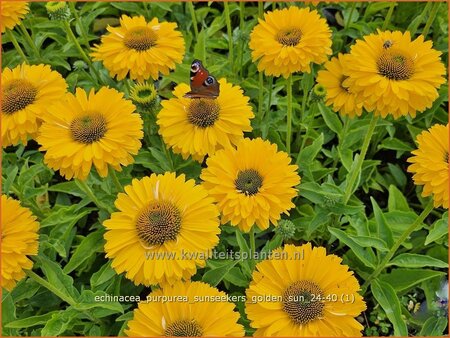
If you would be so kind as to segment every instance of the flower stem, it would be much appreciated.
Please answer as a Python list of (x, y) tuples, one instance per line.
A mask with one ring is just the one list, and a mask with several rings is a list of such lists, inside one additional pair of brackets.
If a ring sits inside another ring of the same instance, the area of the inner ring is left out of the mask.
[(411, 234), (413, 232), (420, 226), (433, 209), (433, 199), (430, 199), (428, 203), (425, 208), (415, 221), (411, 224), (397, 240), (386, 255), (378, 266), (373, 272), (365, 281), (361, 288), (364, 293), (367, 288), (372, 280), (374, 279), (380, 274), (401, 245)]
[(347, 203), (353, 191), (353, 187), (358, 176), (361, 170), (369, 145), (379, 117), (372, 113), (372, 117), (369, 125), (368, 130), (365, 136), (361, 150), (360, 156), (358, 157), (358, 161), (356, 165), (356, 168), (352, 169), (351, 175), (347, 182), (347, 183), (343, 199), (344, 206)]
[(256, 254), (255, 233), (255, 226), (254, 224), (250, 230), (249, 234), (250, 252), (251, 266), (253, 270), (254, 268), (257, 260), (256, 259)]
[(84, 25), (82, 23), (75, 6), (75, 2), (70, 1), (68, 2), (71, 12), (73, 13), (74, 17), (80, 28), (81, 34), (84, 41), (83, 41), (86, 47), (89, 48), (90, 48), (89, 41)]
[[(300, 125), (298, 129), (298, 138), (302, 137), (301, 136), (302, 126), (305, 121), (302, 121), (305, 119), (306, 101), (307, 103), (308, 93), (306, 90), (303, 90), (303, 93), (300, 116), (300, 121), (301, 121)], [(299, 151), (300, 153), (303, 149), (306, 143), (308, 131), (308, 127), (307, 126), (305, 133), (305, 135), (302, 140), (301, 146)]]
[(239, 14), (239, 25), (240, 43), (240, 47), (238, 51), (239, 69), (239, 75), (241, 79), (243, 76), (243, 67), (242, 62), (243, 64), (244, 37), (243, 32), (244, 28), (245, 18), (244, 14), (245, 10), (245, 3), (244, 1), (240, 1)]
[(438, 9), (440, 4), (439, 2), (436, 2), (434, 3), (427, 21), (425, 26), (422, 32), (422, 34), (425, 38), (428, 35), (429, 31), (430, 28), (437, 14)]
[(291, 140), (292, 118), (292, 74), (290, 74), (287, 80), (287, 116), (286, 137), (286, 149), (288, 154), (290, 155), (291, 145)]
[(234, 53), (233, 46), (234, 48), (233, 39), (233, 34), (231, 24), (230, 10), (229, 9), (228, 0), (227, 0), (225, 1), (224, 2), (224, 7), (225, 15), (227, 30), (228, 39), (229, 51), (229, 55), (228, 55), (230, 62), (231, 68), (234, 73)]
[(192, 1), (187, 1), (187, 5), (188, 5), (192, 21), (192, 24), (194, 29), (195, 39), (197, 39), (199, 34), (197, 21), (196, 18), (195, 10)]
[(14, 46), (16, 50), (23, 60), (24, 62), (28, 64), (29, 63), (26, 56), (25, 55), (17, 40), (16, 39), (11, 30), (7, 29), (6, 32), (6, 33)]
[(259, 72), (258, 76), (259, 80), (258, 81), (259, 85), (258, 102), (258, 115), (260, 119), (261, 123), (262, 123), (264, 115), (263, 107), (263, 103), (264, 83), (264, 76), (262, 72)]
[(40, 59), (40, 54), (38, 49), (30, 35), (27, 30), (23, 25), (21, 22), (19, 25), (18, 25), (25, 39), (30, 46), (34, 53), (37, 58)]
[(396, 3), (391, 1), (389, 9), (384, 22), (382, 26), (381, 30), (385, 31), (390, 22), (394, 9), (396, 5)]
[(83, 60), (92, 70), (95, 74), (97, 78), (98, 82), (100, 79), (100, 75), (93, 65), (91, 61), (82, 48), (76, 37), (73, 32), (68, 21), (63, 21), (64, 26), (69, 38), (75, 46)]
[(117, 191), (119, 192), (123, 192), (123, 187), (118, 178), (116, 173), (115, 169), (110, 166), (109, 169), (110, 174), (113, 182), (116, 187)]

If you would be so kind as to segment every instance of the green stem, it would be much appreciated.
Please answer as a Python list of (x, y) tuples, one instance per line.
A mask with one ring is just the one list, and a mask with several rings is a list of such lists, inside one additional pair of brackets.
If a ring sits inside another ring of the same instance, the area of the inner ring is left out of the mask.
[(23, 51), (15, 37), (11, 30), (7, 29), (6, 32), (6, 33), (14, 46), (16, 50), (23, 60), (24, 62), (28, 64), (29, 63), (26, 56)]
[(77, 179), (75, 179), (75, 182), (78, 187), (82, 190), (99, 209), (101, 209), (105, 210), (111, 214), (112, 212), (111, 208), (107, 207), (101, 202), (98, 200), (91, 188), (87, 185), (85, 181)]
[(262, 123), (264, 115), (263, 105), (264, 97), (263, 99), (264, 87), (264, 76), (262, 72), (259, 72), (258, 77), (259, 88), (258, 99), (258, 115), (260, 119), (261, 123)]
[(188, 1), (187, 4), (189, 8), (190, 14), (191, 15), (192, 23), (194, 30), (195, 38), (197, 39), (199, 34), (195, 11), (192, 1)]
[(287, 152), (290, 156), (291, 144), (292, 114), (292, 74), (290, 74), (287, 80), (287, 116), (286, 137), (286, 146)]
[(425, 38), (427, 36), (430, 28), (437, 14), (437, 12), (439, 8), (440, 3), (438, 2), (436, 2), (434, 3), (427, 21), (425, 26), (422, 32), (422, 34)]
[(415, 221), (411, 224), (397, 240), (386, 255), (378, 266), (373, 272), (365, 281), (361, 288), (364, 293), (372, 280), (376, 278), (383, 270), (389, 262), (403, 242), (420, 226), (433, 209), (433, 199), (430, 199), (428, 203), (425, 208)]
[(240, 47), (238, 51), (239, 69), (239, 75), (241, 79), (243, 76), (243, 64), (242, 66), (243, 60), (244, 40), (244, 36), (243, 34), (245, 19), (244, 13), (245, 9), (245, 3), (244, 1), (240, 1), (239, 14), (239, 25), (240, 43)]
[(228, 2), (228, 0), (224, 1), (224, 7), (225, 15), (227, 30), (228, 39), (229, 51), (229, 57), (231, 68), (234, 73), (234, 53), (233, 34), (232, 30), (230, 12)]
[(69, 5), (70, 9), (74, 16), (76, 21), (78, 24), (80, 28), (81, 34), (84, 41), (85, 46), (88, 48), (90, 48), (89, 41), (85, 28), (81, 21), (80, 16), (79, 18), (78, 12), (75, 6), (75, 2), (69, 1)]
[(63, 21), (64, 26), (69, 38), (75, 46), (83, 60), (93, 71), (95, 74), (97, 78), (97, 80), (100, 80), (100, 75), (97, 70), (93, 67), (93, 65), (91, 61), (82, 48), (76, 37), (73, 32), (68, 21)]
[(168, 160), (170, 167), (171, 171), (175, 171), (174, 164), (171, 157), (169, 152), (161, 136), (162, 147), (165, 154)]
[(68, 36), (80, 54), (82, 58), (86, 64), (91, 65), (91, 61), (85, 53), (78, 41), (72, 30), (68, 21), (63, 21), (64, 26)]
[(350, 13), (345, 24), (345, 28), (348, 28), (349, 25), (354, 11), (356, 6), (356, 2), (352, 2)]
[(22, 33), (22, 34), (27, 42), (30, 46), (34, 53), (37, 58), (40, 59), (40, 54), (38, 49), (31, 37), (27, 30), (23, 25), (21, 22), (18, 26)]
[(368, 130), (363, 141), (363, 146), (362, 144), (361, 152), (356, 165), (356, 168), (352, 169), (351, 175), (347, 182), (347, 183), (343, 199), (344, 206), (348, 201), (353, 191), (354, 185), (359, 173), (360, 173), (362, 166), (364, 160), (374, 131), (379, 118), (372, 113), (372, 117), (369, 125)]
[(273, 84), (273, 76), (269, 76), (268, 81), (268, 98), (267, 111), (270, 111), (272, 102), (272, 98)]
[[(298, 136), (300, 139), (301, 135), (301, 131), (303, 123), (307, 122), (303, 120), (305, 116), (306, 104), (308, 96), (308, 92), (305, 90), (303, 90), (303, 95), (301, 107), (300, 120), (301, 122), (299, 128)], [(299, 152), (301, 152), (305, 145), (307, 139), (308, 129), (307, 129), (305, 133), (305, 137), (303, 137), (301, 146)]]
[(118, 192), (123, 192), (123, 187), (118, 178), (116, 173), (115, 169), (110, 166), (109, 169), (109, 171), (111, 175), (112, 180), (114, 184), (115, 185)]
[(36, 282), (42, 286), (50, 291), (64, 301), (70, 305), (74, 307), (76, 307), (76, 301), (70, 297), (66, 295), (57, 288), (55, 287), (50, 283), (35, 273), (31, 270), (26, 270), (26, 274)]
[(264, 5), (263, 1), (258, 1), (258, 17), (262, 19), (263, 18), (264, 10)]
[(250, 230), (249, 234), (250, 252), (251, 258), (253, 262), (255, 259), (256, 246), (255, 243), (255, 226), (254, 224)]
[(384, 22), (382, 26), (381, 30), (385, 31), (390, 22), (394, 9), (396, 5), (396, 3), (391, 1), (389, 9)]

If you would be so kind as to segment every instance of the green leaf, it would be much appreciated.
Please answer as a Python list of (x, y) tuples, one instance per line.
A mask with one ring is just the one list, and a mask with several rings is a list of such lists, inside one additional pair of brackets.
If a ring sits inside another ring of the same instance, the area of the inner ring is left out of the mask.
[(400, 190), (395, 186), (393, 185), (389, 185), (388, 210), (391, 211), (406, 211), (406, 212), (410, 211), (410, 208), (407, 200)]
[(53, 314), (60, 312), (58, 311), (53, 311), (42, 315), (28, 317), (26, 318), (13, 321), (7, 324), (6, 327), (11, 328), (26, 328), (30, 327), (47, 323), (51, 318), (52, 318)]
[(115, 276), (116, 276), (116, 272), (111, 267), (111, 262), (109, 261), (100, 268), (97, 272), (93, 273), (90, 279), (90, 284), (93, 289), (98, 287), (103, 284), (109, 281)]
[(86, 260), (91, 256), (85, 254), (88, 252), (92, 254), (96, 252), (101, 251), (104, 243), (103, 238), (103, 232), (101, 229), (90, 234), (83, 239), (72, 255), (70, 260), (63, 269), (64, 273), (69, 273), (76, 269), (79, 266)]
[(425, 337), (432, 336), (443, 336), (443, 335), (448, 323), (448, 319), (444, 317), (437, 317), (433, 316), (429, 318), (428, 318), (424, 324), (419, 334), (417, 335)]
[[(241, 251), (246, 253), (249, 255), (246, 257), (250, 257), (250, 249), (241, 231), (237, 228), (236, 229), (236, 239), (239, 247)], [(242, 261), (242, 266), (245, 270), (245, 271), (248, 275), (252, 275), (251, 274), (252, 269), (250, 265), (251, 260), (247, 259)]]
[(348, 246), (359, 259), (367, 266), (375, 269), (375, 257), (368, 252), (367, 249), (358, 244), (353, 238), (348, 235), (343, 231), (332, 227), (328, 227), (330, 233), (336, 237), (343, 243)]
[(408, 332), (406, 324), (402, 317), (400, 303), (395, 291), (392, 286), (387, 283), (378, 280), (374, 280), (371, 284), (372, 293), (375, 298), (381, 306), (385, 312), (389, 320), (393, 324), (394, 330), (394, 335), (399, 336), (408, 336)]
[(384, 139), (380, 145), (379, 144), (379, 148), (383, 149), (387, 149), (400, 151), (403, 152), (409, 152), (413, 150), (413, 147), (407, 143), (395, 138), (391, 138), (393, 139)]
[(11, 191), (10, 190), (11, 187), (16, 177), (18, 172), (18, 168), (17, 166), (13, 166), (13, 168), (7, 171), (6, 180), (2, 181), (5, 183), (3, 183), (2, 190), (4, 193), (9, 195)]
[(377, 228), (377, 237), (378, 237), (384, 240), (389, 248), (393, 246), (394, 242), (393, 236), (392, 233), (391, 228), (384, 216), (383, 212), (382, 211), (373, 197), (370, 197), (374, 213), (374, 217), (376, 222)]
[(206, 32), (207, 31), (203, 30), (198, 34), (194, 48), (194, 58), (197, 59), (202, 60), (206, 60)]
[(423, 269), (414, 269), (398, 268), (393, 270), (388, 274), (386, 274), (379, 277), (379, 279), (390, 284), (397, 292), (401, 292), (409, 290), (416, 285), (433, 278), (446, 275), (444, 274), (446, 273), (438, 271)]
[(339, 118), (337, 114), (331, 110), (327, 105), (326, 107), (323, 103), (319, 103), (318, 106), (321, 113), (327, 126), (338, 135), (341, 135), (342, 129), (342, 123)]
[(426, 238), (425, 242), (425, 246), (435, 241), (448, 234), (448, 212), (446, 212), (440, 220), (436, 221)]
[(75, 196), (80, 197), (85, 197), (86, 195), (77, 185), (74, 181), (70, 181), (68, 182), (64, 182), (53, 185), (48, 188), (49, 191), (61, 192)]
[(224, 279), (234, 285), (241, 287), (247, 287), (249, 283), (249, 281), (247, 278), (238, 267), (234, 267), (225, 275)]
[(390, 261), (388, 265), (395, 265), (400, 267), (413, 268), (431, 267), (444, 268), (448, 267), (447, 263), (438, 259), (425, 255), (404, 253), (395, 257)]
[(72, 321), (77, 318), (78, 314), (77, 310), (71, 309), (66, 309), (68, 310), (58, 312), (53, 314), (51, 319), (47, 321), (46, 325), (42, 328), (41, 335), (44, 336), (58, 336), (65, 332), (69, 327)]
[(76, 224), (81, 218), (87, 215), (92, 211), (96, 209), (92, 208), (83, 208), (81, 212), (78, 205), (74, 204), (75, 205), (61, 207), (54, 211), (47, 217), (40, 222), (40, 228), (51, 227), (61, 227), (66, 224), (70, 228)]
[(296, 164), (300, 166), (301, 168), (304, 164), (308, 164), (312, 162), (315, 158), (322, 148), (324, 141), (324, 136), (322, 132), (318, 138), (314, 140), (312, 144), (306, 147), (299, 153), (297, 157)]
[(385, 241), (379, 238), (372, 237), (368, 236), (352, 236), (352, 239), (358, 244), (362, 247), (372, 247), (382, 252), (386, 252), (390, 250), (387, 246)]
[(18, 335), (18, 331), (14, 329), (6, 329), (5, 326), (7, 324), (14, 321), (16, 318), (16, 309), (13, 298), (12, 297), (10, 293), (6, 291), (7, 292), (3, 291), (2, 294), (2, 314), (1, 318), (2, 326), (2, 336), (8, 334), (6, 335), (16, 336)]
[(222, 280), (227, 273), (239, 262), (241, 261), (238, 260), (232, 260), (225, 263), (219, 267), (209, 270), (203, 275), (202, 280), (203, 281), (208, 283), (212, 286), (217, 286)]
[(78, 300), (76, 305), (74, 305), (74, 308), (79, 311), (85, 311), (91, 309), (98, 308), (102, 308), (110, 310), (114, 313), (124, 313), (122, 305), (117, 301), (102, 301), (101, 298), (106, 299), (107, 293), (103, 291), (96, 291), (95, 293), (90, 290), (84, 290)]
[(77, 289), (73, 286), (73, 278), (63, 272), (59, 264), (52, 261), (40, 253), (35, 259), (41, 264), (41, 268), (52, 287), (61, 293), (64, 294), (67, 299), (71, 299), (73, 301), (79, 297), (79, 293)]

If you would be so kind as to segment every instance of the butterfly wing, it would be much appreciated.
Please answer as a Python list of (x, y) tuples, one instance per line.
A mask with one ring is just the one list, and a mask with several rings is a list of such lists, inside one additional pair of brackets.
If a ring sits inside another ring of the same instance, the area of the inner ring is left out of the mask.
[(209, 73), (199, 60), (194, 60), (191, 65), (190, 76), (190, 83), (191, 91), (185, 94), (184, 97), (191, 98), (215, 98), (219, 96), (220, 86), (217, 80), (213, 76), (209, 75)]

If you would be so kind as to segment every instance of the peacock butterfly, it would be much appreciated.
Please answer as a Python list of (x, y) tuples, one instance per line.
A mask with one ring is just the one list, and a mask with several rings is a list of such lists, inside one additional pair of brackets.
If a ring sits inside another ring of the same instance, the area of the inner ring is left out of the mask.
[(220, 90), (220, 85), (214, 76), (210, 75), (207, 69), (205, 69), (200, 60), (194, 60), (191, 65), (190, 74), (190, 85), (191, 91), (185, 94), (184, 97), (193, 99), (204, 98), (211, 98), (209, 99), (218, 98)]

